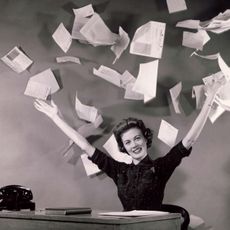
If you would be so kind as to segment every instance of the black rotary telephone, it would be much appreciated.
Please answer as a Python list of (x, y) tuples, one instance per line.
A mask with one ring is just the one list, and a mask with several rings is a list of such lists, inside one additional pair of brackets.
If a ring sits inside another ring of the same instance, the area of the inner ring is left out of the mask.
[(20, 185), (10, 185), (0, 188), (0, 210), (13, 210), (18, 211), (22, 209), (26, 209), (35, 210), (35, 203), (31, 201), (33, 199), (33, 195), (30, 189)]

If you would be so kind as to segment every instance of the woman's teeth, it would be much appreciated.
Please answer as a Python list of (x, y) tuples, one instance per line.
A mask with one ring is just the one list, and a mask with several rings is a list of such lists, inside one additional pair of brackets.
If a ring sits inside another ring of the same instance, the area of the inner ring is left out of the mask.
[(141, 148), (139, 147), (132, 150), (134, 153), (139, 153), (141, 150)]

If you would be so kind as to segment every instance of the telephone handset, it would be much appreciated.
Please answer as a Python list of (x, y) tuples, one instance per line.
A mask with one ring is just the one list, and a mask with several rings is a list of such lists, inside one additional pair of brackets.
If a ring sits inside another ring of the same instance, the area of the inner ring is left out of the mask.
[(31, 201), (33, 199), (33, 195), (31, 190), (28, 188), (21, 185), (9, 185), (1, 188), (0, 189), (0, 210), (17, 210), (26, 209), (35, 210), (35, 203)]

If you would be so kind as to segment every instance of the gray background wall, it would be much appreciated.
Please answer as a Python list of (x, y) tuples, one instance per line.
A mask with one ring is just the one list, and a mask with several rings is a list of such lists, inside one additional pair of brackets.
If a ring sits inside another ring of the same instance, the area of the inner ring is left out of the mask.
[[(73, 126), (77, 128), (84, 123), (77, 116), (74, 110), (74, 100), (76, 89), (82, 102), (93, 105), (100, 109), (104, 118), (104, 131), (98, 136), (91, 138), (94, 144), (100, 148), (109, 136), (112, 126), (123, 117), (133, 116), (143, 119), (147, 125), (155, 131), (154, 146), (150, 149), (153, 158), (163, 155), (170, 149), (156, 138), (161, 119), (166, 120), (179, 129), (178, 141), (184, 136), (192, 124), (199, 111), (195, 110), (195, 102), (191, 97), (191, 89), (193, 85), (202, 83), (202, 78), (219, 70), (216, 62), (189, 57), (193, 50), (181, 46), (183, 29), (174, 27), (177, 21), (193, 18), (203, 20), (209, 19), (228, 8), (228, 1), (200, 0), (187, 1), (188, 10), (169, 15), (165, 1), (153, 0), (80, 1), (50, 0), (0, 0), (0, 56), (4, 55), (15, 46), (20, 46), (34, 62), (30, 69), (18, 75), (0, 61), (0, 127), (1, 133), (0, 144), (1, 148), (0, 173), (0, 185), (21, 184), (30, 187), (33, 192), (37, 208), (43, 208), (48, 206), (69, 205), (90, 206), (97, 209), (122, 210), (121, 205), (117, 197), (115, 186), (109, 178), (102, 174), (90, 178), (86, 176), (80, 157), (81, 152), (75, 147), (71, 150), (77, 155), (78, 159), (75, 165), (67, 164), (60, 151), (68, 144), (68, 138), (44, 115), (35, 110), (33, 106), (33, 98), (23, 95), (27, 82), (31, 76), (50, 67), (61, 84), (63, 88), (51, 97), (58, 104), (66, 120)], [(113, 66), (112, 62), (115, 57), (108, 47), (95, 47), (74, 42), (67, 54), (81, 57), (82, 65), (68, 63), (64, 64), (57, 64), (54, 57), (65, 55), (52, 39), (52, 34), (61, 21), (71, 30), (74, 17), (71, 9), (83, 6), (91, 2), (95, 9), (102, 17), (113, 32), (117, 33), (119, 25), (128, 33), (131, 40), (136, 29), (143, 24), (151, 20), (167, 22), (162, 60), (160, 58), (157, 91), (157, 97), (151, 102), (145, 105), (141, 102), (124, 100), (122, 90), (105, 81), (95, 77), (92, 73), (93, 66), (97, 68), (102, 64), (113, 68), (122, 73), (127, 69), (136, 77), (140, 64), (154, 59), (129, 54), (129, 48)], [(192, 213), (201, 217), (210, 225), (219, 230), (227, 230), (230, 223), (229, 218), (230, 184), (229, 180), (230, 172), (229, 144), (230, 116), (226, 112), (213, 124), (208, 121), (203, 132), (194, 147), (193, 152), (189, 158), (184, 159), (181, 165), (175, 172), (167, 186), (164, 202), (182, 205)], [(209, 33), (211, 39), (204, 47), (203, 54), (211, 54), (219, 51), (226, 62), (230, 65), (229, 45), (230, 33), (228, 31), (219, 35)], [(183, 81), (183, 94), (186, 106), (183, 114), (175, 114), (168, 99), (168, 90), (179, 81)]]

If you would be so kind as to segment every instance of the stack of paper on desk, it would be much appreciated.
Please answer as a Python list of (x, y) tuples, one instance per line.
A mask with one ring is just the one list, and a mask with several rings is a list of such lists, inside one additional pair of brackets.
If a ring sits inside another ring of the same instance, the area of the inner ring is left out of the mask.
[(45, 214), (48, 215), (66, 215), (83, 214), (90, 214), (92, 211), (92, 209), (88, 207), (49, 207), (45, 208)]
[(108, 216), (112, 216), (129, 217), (136, 217), (153, 216), (157, 216), (168, 215), (169, 213), (170, 212), (157, 211), (141, 210), (131, 210), (133, 211), (113, 212), (102, 212), (98, 214), (101, 215)]

